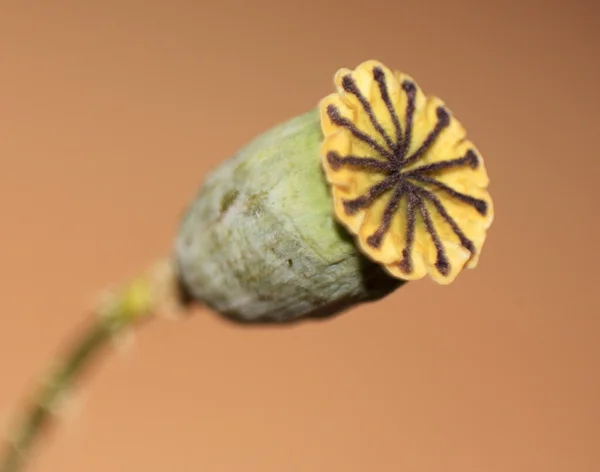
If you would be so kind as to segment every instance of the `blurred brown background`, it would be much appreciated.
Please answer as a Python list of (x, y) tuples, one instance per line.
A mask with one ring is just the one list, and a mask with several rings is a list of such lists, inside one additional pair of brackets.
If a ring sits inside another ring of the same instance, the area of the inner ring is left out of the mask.
[(412, 75), (426, 92), (442, 97), (463, 123), (483, 154), (491, 177), (497, 214), (479, 266), (445, 289), (428, 281), (410, 284), (380, 303), (363, 306), (327, 323), (306, 323), (287, 329), (241, 329), (204, 312), (182, 322), (155, 321), (138, 332), (131, 347), (105, 357), (69, 404), (61, 424), (40, 446), (30, 471), (400, 471), (422, 472), (459, 471), (600, 471), (600, 316), (598, 293), (599, 103), (600, 10), (598, 2), (363, 1), (243, 2), (142, 1), (20, 2), (0, 2), (0, 253), (2, 285), (0, 301), (0, 421), (8, 417), (56, 353), (77, 330), (100, 289), (137, 271), (155, 258), (169, 252), (179, 216), (207, 172), (258, 133), (308, 109), (333, 90), (332, 73), (372, 57)]

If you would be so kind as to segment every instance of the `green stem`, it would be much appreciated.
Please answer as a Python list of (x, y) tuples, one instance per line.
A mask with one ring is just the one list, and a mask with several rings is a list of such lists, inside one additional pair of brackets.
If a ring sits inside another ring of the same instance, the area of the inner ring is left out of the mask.
[[(157, 299), (156, 294), (173, 282), (168, 271), (166, 278), (155, 277), (157, 270), (144, 275), (110, 296), (98, 310), (95, 320), (84, 330), (67, 351), (62, 361), (50, 374), (47, 382), (43, 383), (32, 399), (29, 408), (24, 411), (8, 438), (5, 452), (0, 458), (0, 472), (15, 472), (21, 470), (36, 441), (51, 421), (59, 403), (96, 356), (116, 335), (146, 319), (153, 313), (160, 309), (164, 299)], [(157, 267), (164, 272), (165, 266), (158, 263)]]
[(63, 396), (81, 372), (90, 362), (93, 356), (98, 353), (111, 337), (112, 330), (105, 321), (100, 321), (90, 326), (67, 354), (65, 363), (50, 374), (50, 380), (47, 384), (42, 386), (35, 396), (31, 405), (23, 414), (21, 421), (8, 441), (7, 450), (4, 457), (0, 461), (0, 472), (14, 472), (20, 469), (27, 454), (36, 439), (45, 428), (52, 416), (57, 403)]

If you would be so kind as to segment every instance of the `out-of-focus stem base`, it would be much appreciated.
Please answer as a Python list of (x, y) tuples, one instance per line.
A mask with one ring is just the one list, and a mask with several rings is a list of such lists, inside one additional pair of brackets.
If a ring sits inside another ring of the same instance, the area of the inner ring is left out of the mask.
[(179, 289), (176, 274), (170, 261), (164, 260), (155, 264), (145, 273), (107, 295), (95, 312), (96, 317), (92, 321), (75, 339), (63, 358), (47, 376), (47, 381), (42, 384), (32, 398), (29, 407), (21, 414), (7, 439), (6, 450), (0, 458), (0, 472), (15, 472), (21, 469), (35, 442), (52, 419), (59, 403), (69, 391), (77, 379), (117, 334), (133, 327), (157, 313), (174, 313), (185, 309)]

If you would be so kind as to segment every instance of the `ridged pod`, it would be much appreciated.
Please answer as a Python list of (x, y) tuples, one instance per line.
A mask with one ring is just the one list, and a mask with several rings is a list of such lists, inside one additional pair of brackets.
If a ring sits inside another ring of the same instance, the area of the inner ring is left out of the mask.
[(317, 109), (284, 123), (261, 135), (209, 176), (184, 218), (176, 244), (176, 260), (181, 280), (190, 295), (228, 316), (244, 321), (286, 321), (308, 316), (322, 316), (336, 313), (357, 303), (380, 298), (407, 281), (429, 277), (439, 284), (450, 285), (465, 268), (476, 268), (495, 211), (488, 189), (489, 179), (481, 155), (445, 103), (436, 97), (426, 96), (411, 77), (372, 60), (361, 63), (355, 70), (340, 69), (334, 78), (337, 91), (322, 99)]

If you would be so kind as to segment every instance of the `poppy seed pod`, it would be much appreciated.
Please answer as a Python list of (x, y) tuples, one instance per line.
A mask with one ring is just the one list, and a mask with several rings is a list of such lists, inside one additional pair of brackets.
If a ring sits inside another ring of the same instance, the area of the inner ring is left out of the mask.
[(493, 215), (492, 201), (487, 191), (489, 180), (479, 152), (466, 137), (466, 132), (441, 100), (425, 96), (410, 76), (389, 69), (377, 61), (366, 61), (353, 70), (340, 69), (335, 76), (336, 92), (324, 98), (316, 109), (265, 132), (210, 174), (186, 213), (176, 239), (175, 258), (181, 283), (189, 295), (227, 316), (244, 321), (289, 321), (304, 317), (332, 315), (360, 302), (382, 298), (407, 281), (429, 277), (440, 284), (451, 284), (463, 269), (476, 267)]

